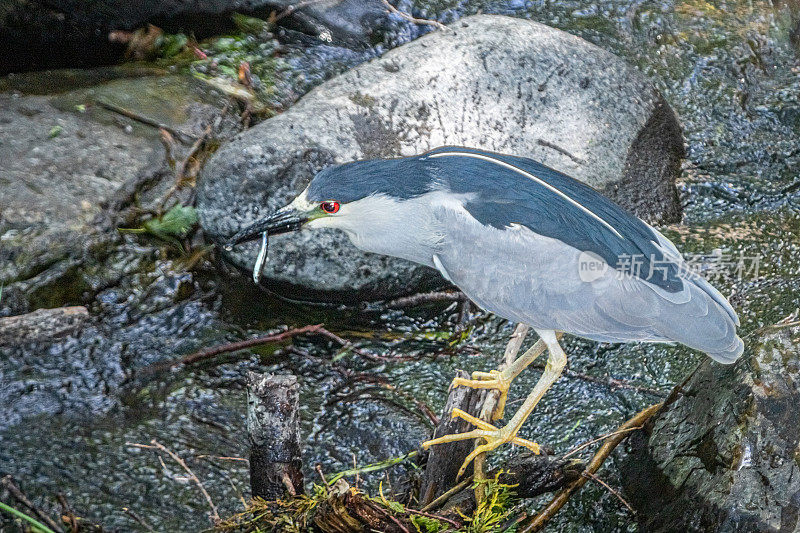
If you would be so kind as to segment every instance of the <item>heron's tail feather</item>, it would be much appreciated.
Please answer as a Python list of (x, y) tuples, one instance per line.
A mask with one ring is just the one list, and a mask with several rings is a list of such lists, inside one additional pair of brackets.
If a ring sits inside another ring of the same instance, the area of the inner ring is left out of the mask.
[(689, 297), (681, 303), (672, 303), (663, 307), (660, 315), (658, 328), (663, 335), (670, 339), (704, 352), (717, 361), (724, 364), (734, 363), (743, 352), (744, 346), (736, 331), (739, 322), (738, 317), (725, 298), (701, 277), (685, 281), (686, 289), (689, 293)]
[(742, 355), (744, 348), (744, 344), (741, 338), (735, 335), (733, 343), (725, 350), (716, 352), (706, 352), (710, 357), (716, 361), (723, 364), (732, 364)]
[(698, 276), (691, 280), (694, 284), (700, 288), (718, 304), (728, 315), (737, 327), (741, 324), (740, 323), (738, 316), (726, 298), (722, 294), (703, 278)]
[(744, 348), (744, 344), (741, 338), (735, 332), (735, 328), (741, 324), (737, 314), (728, 301), (722, 294), (703, 278), (699, 276), (691, 281), (698, 287), (716, 303), (718, 307), (725, 311), (735, 327), (733, 328), (734, 334), (728, 345), (723, 350), (705, 352), (714, 360), (723, 364), (730, 364), (734, 362), (742, 355)]

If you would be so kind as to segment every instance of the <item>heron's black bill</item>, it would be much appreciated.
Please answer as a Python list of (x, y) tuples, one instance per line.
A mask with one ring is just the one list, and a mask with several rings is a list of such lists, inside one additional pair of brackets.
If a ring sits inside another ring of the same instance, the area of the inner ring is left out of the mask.
[(240, 231), (236, 234), (226, 243), (225, 248), (229, 250), (241, 243), (255, 240), (261, 237), (265, 233), (268, 235), (274, 235), (291, 232), (299, 230), (308, 219), (307, 217), (301, 216), (295, 211), (291, 210), (281, 210), (264, 219), (256, 222)]

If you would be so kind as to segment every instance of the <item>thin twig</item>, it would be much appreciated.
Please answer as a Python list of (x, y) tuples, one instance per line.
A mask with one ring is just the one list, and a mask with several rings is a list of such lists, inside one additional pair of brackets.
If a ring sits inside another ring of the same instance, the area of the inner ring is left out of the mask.
[(178, 130), (167, 125), (145, 116), (98, 98), (97, 104), (108, 110), (157, 129), (164, 129), (181, 140), (181, 142), (190, 142), (196, 138), (194, 135)]
[[(641, 385), (637, 385), (620, 379), (609, 377), (598, 377), (568, 369), (564, 369), (563, 375), (567, 377), (576, 378), (581, 380), (606, 386), (613, 390), (618, 389), (627, 389), (663, 398), (667, 397), (668, 392), (653, 388)], [(537, 364), (530, 367), (540, 370), (544, 370), (544, 365)]]
[(413, 403), (426, 418), (431, 422), (434, 427), (439, 424), (439, 418), (425, 402), (415, 397), (411, 394), (403, 390), (391, 383), (385, 378), (381, 376), (365, 373), (348, 376), (351, 381), (359, 381), (377, 383), (382, 388), (396, 394)]
[(427, 418), (423, 418), (425, 414), (415, 411), (400, 401), (380, 394), (375, 394), (372, 392), (384, 390), (382, 388), (373, 386), (374, 387), (366, 387), (360, 390), (356, 390), (346, 395), (331, 399), (326, 402), (326, 407), (339, 403), (349, 403), (361, 400), (371, 399), (379, 402), (383, 402), (401, 410), (411, 416), (419, 416), (423, 422), (429, 421)]
[(11, 475), (7, 475), (0, 480), (0, 485), (4, 486), (8, 491), (17, 501), (25, 506), (54, 531), (61, 533), (63, 530), (53, 519), (41, 510), (33, 505), (33, 504), (16, 484)]
[(168, 166), (173, 169), (175, 168), (176, 161), (173, 153), (176, 151), (174, 138), (168, 130), (161, 128), (159, 130), (159, 139), (165, 150), (165, 155)]
[(322, 466), (320, 462), (315, 465), (315, 469), (325, 486), (329, 488), (330, 484), (327, 480), (322, 469)]
[(392, 458), (379, 462), (366, 465), (359, 468), (355, 462), (355, 456), (353, 457), (354, 461), (354, 468), (339, 472), (333, 475), (330, 480), (325, 480), (326, 484), (334, 483), (342, 478), (354, 475), (358, 477), (361, 473), (373, 472), (387, 469), (392, 467), (418, 455), (418, 451), (414, 450), (402, 456)]
[(619, 434), (637, 430), (642, 428), (642, 426), (635, 427), (619, 430), (607, 433), (600, 436), (584, 443), (572, 449), (562, 456), (563, 460), (568, 457), (597, 442), (601, 441)]
[(374, 508), (387, 517), (401, 529), (405, 533), (410, 533), (410, 531), (395, 517), (382, 507), (378, 505), (375, 505)]
[[(584, 474), (594, 474), (599, 469), (610, 454), (629, 433), (621, 433), (620, 431), (637, 426), (641, 426), (661, 409), (664, 404), (660, 403), (644, 409), (620, 426), (615, 436), (609, 438), (601, 447), (584, 470)], [(520, 529), (520, 533), (533, 533), (542, 529), (545, 525), (566, 503), (574, 492), (579, 489), (590, 479), (589, 475), (582, 475), (577, 479), (557, 494), (545, 508), (532, 518), (525, 521)]]
[(409, 296), (397, 298), (384, 303), (382, 307), (393, 308), (399, 308), (412, 307), (428, 303), (446, 301), (465, 301), (467, 298), (465, 294), (461, 292), (443, 291), (420, 293)]
[[(200, 137), (194, 142), (185, 158), (181, 162), (176, 165), (176, 178), (174, 183), (164, 195), (160, 203), (159, 212), (163, 212), (167, 203), (172, 196), (185, 185), (186, 175), (187, 168), (192, 160), (196, 160), (195, 158), (199, 151), (210, 137), (213, 130), (213, 124), (209, 124), (205, 129)], [(169, 150), (167, 150), (167, 158), (171, 157)], [(198, 174), (195, 167), (194, 175)], [(227, 110), (227, 105), (223, 112), (224, 114)], [(161, 138), (164, 139), (164, 134)]]
[(408, 508), (405, 508), (405, 511), (409, 513), (414, 514), (441, 521), (444, 521), (452, 525), (457, 528), (461, 528), (461, 524), (453, 520), (443, 516), (438, 515), (416, 510)]
[(269, 343), (278, 342), (306, 333), (316, 333), (322, 328), (322, 324), (316, 324), (292, 329), (279, 333), (221, 345), (216, 347), (203, 349), (177, 360), (153, 364), (145, 368), (142, 372), (148, 372), (171, 369), (192, 364), (215, 357), (219, 355)]
[(800, 325), (800, 320), (798, 320), (798, 315), (800, 315), (800, 310), (799, 308), (774, 324), (765, 326), (754, 331), (757, 334), (762, 334), (769, 331), (782, 329), (783, 328), (792, 327)]
[(330, 339), (339, 344), (343, 347), (345, 351), (351, 351), (370, 360), (380, 362), (384, 362), (392, 360), (392, 358), (383, 357), (366, 351), (356, 347), (352, 342), (341, 337), (321, 327), (313, 333), (316, 333)]
[(424, 511), (428, 511), (439, 507), (455, 494), (459, 492), (469, 485), (473, 480), (475, 476), (470, 475), (432, 501), (421, 509)]
[(291, 15), (295, 12), (306, 7), (324, 2), (326, 0), (305, 0), (293, 5), (291, 5), (286, 8), (278, 14), (273, 17), (270, 17), (270, 22), (275, 23), (284, 18)]
[(548, 147), (568, 157), (574, 162), (578, 164), (585, 164), (584, 160), (574, 155), (567, 150), (549, 141), (539, 138), (536, 143), (541, 146)]
[(126, 507), (123, 507), (123, 512), (131, 518), (138, 523), (148, 531), (152, 533), (155, 533), (155, 529), (152, 526), (136, 513), (132, 510)]
[(416, 18), (410, 15), (399, 10), (388, 2), (388, 0), (382, 0), (382, 2), (389, 12), (397, 15), (404, 19), (413, 23), (418, 24), (433, 26), (441, 30), (445, 30), (447, 27), (443, 24), (437, 21), (433, 20)]
[(125, 443), (128, 445), (140, 448), (151, 449), (155, 448), (167, 454), (186, 471), (190, 479), (199, 489), (211, 509), (211, 517), (214, 524), (218, 524), (221, 520), (216, 507), (201, 481), (188, 466), (183, 459), (160, 443), (156, 439), (152, 439), (150, 445), (146, 445), (134, 443)]
[(52, 529), (25, 513), (1, 501), (0, 502), (0, 512), (4, 512), (18, 519), (22, 520), (35, 527), (39, 533), (56, 533)]
[(57, 493), (57, 498), (62, 508), (62, 521), (69, 521), (70, 531), (75, 532), (79, 530), (78, 520), (74, 513), (65, 496), (62, 492)]
[(624, 504), (627, 509), (632, 513), (635, 513), (635, 511), (632, 507), (621, 495), (618, 491), (613, 488), (600, 478), (594, 474), (588, 472), (584, 472), (581, 476), (586, 476), (599, 484), (605, 488), (612, 494), (618, 498), (620, 502)]
[(249, 459), (238, 457), (223, 456), (219, 456), (204, 454), (202, 455), (197, 455), (196, 458), (199, 459), (214, 459), (234, 461), (239, 461), (249, 463)]
[(645, 386), (633, 384), (626, 381), (610, 377), (603, 378), (567, 369), (565, 369), (564, 374), (565, 376), (577, 378), (582, 380), (607, 386), (612, 389), (629, 389), (663, 398), (667, 396), (668, 392)]

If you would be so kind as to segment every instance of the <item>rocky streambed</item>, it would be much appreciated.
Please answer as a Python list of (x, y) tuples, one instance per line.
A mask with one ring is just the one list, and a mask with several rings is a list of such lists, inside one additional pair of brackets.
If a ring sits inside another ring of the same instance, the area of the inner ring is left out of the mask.
[[(792, 499), (797, 414), (795, 310), (800, 306), (798, 199), (800, 63), (791, 37), (798, 19), (791, 4), (676, 2), (402, 4), (415, 15), (450, 21), (480, 11), (542, 22), (585, 39), (581, 40), (521, 20), (474, 17), (385, 53), (428, 30), (394, 18), (377, 45), (347, 46), (292, 29), (236, 34), (230, 42), (197, 47), (210, 57), (186, 65), (142, 64), (120, 68), (11, 76), (2, 80), (0, 127), (0, 282), (0, 403), (0, 475), (10, 474), (41, 509), (59, 511), (54, 496), (63, 491), (79, 515), (120, 530), (146, 530), (142, 521), (163, 530), (195, 530), (208, 526), (208, 507), (177, 466), (162, 467), (154, 453), (129, 443), (161, 442), (187, 459), (223, 513), (236, 512), (247, 489), (244, 389), (246, 371), (289, 371), (301, 377), (301, 425), (307, 462), (334, 471), (405, 454), (427, 436), (431, 426), (419, 402), (438, 412), (455, 369), (492, 368), (513, 326), (475, 312), (468, 333), (451, 346), (451, 335), (463, 317), (457, 304), (429, 304), (401, 310), (357, 303), (440, 286), (441, 280), (417, 268), (354, 255), (339, 236), (330, 235), (325, 249), (274, 250), (272, 282), (262, 289), (238, 272), (250, 256), (227, 258), (208, 246), (247, 219), (260, 199), (277, 205), (318, 168), (348, 158), (409, 153), (442, 143), (488, 143), (487, 148), (528, 153), (593, 183), (652, 220), (697, 262), (740, 312), (748, 351), (740, 366), (724, 369), (705, 363), (658, 419), (603, 468), (601, 479), (625, 490), (636, 517), (599, 484), (585, 487), (551, 525), (552, 530), (673, 530), (677, 528), (797, 528), (796, 501)], [(597, 345), (570, 340), (570, 369), (524, 428), (524, 434), (561, 452), (611, 429), (646, 405), (663, 400), (703, 359), (681, 347)], [(151, 365), (183, 357), (204, 347), (319, 322), (387, 361), (369, 361), (324, 338), (307, 336), (174, 370), (152, 370)], [(192, 206), (196, 179), (203, 233), (189, 220), (178, 235), (138, 230), (176, 201)], [(259, 80), (242, 101), (224, 68), (247, 55)], [(253, 94), (282, 113), (242, 133), (239, 117)], [(517, 48), (503, 36), (524, 23), (531, 45)], [(374, 56), (381, 56), (313, 90), (293, 107), (290, 102), (325, 79)], [(511, 394), (519, 398), (537, 377), (534, 370), (522, 376)], [(687, 158), (677, 167), (681, 152), (670, 107), (682, 129)], [(259, 71), (253, 58), (265, 50), (273, 64)], [(284, 300), (286, 295), (328, 302), (324, 307)], [(352, 377), (377, 376), (398, 392)], [(436, 73), (435, 60), (446, 50), (449, 60)], [(153, 124), (166, 127), (174, 142), (165, 141)], [(693, 513), (663, 513), (661, 503)], [(182, 168), (185, 182), (169, 196)]]

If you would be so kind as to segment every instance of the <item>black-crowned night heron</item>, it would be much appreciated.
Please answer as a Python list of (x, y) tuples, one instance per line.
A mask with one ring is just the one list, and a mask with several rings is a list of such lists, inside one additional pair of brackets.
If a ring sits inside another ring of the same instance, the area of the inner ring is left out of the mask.
[(726, 299), (705, 280), (690, 270), (675, 246), (662, 234), (588, 186), (531, 159), (459, 147), (442, 147), (418, 156), (395, 159), (359, 161), (328, 168), (317, 174), (308, 186), (292, 203), (235, 235), (228, 246), (262, 237), (262, 248), (253, 273), (259, 274), (266, 252), (267, 236), (307, 228), (336, 228), (345, 231), (355, 246), (365, 251), (398, 257), (433, 267), (482, 308), (504, 318), (533, 328), (540, 338), (535, 345), (500, 371), (474, 372), (471, 380), (456, 378), (455, 385), (500, 389), (501, 397), (493, 419), (500, 418), (510, 382), (547, 348), (549, 356), (543, 375), (517, 412), (502, 429), (458, 410), (453, 414), (470, 421), (477, 429), (428, 441), (423, 446), (483, 437), (485, 444), (478, 446), (463, 464), (462, 471), (474, 457), (510, 441), (538, 452), (538, 444), (517, 437), (518, 430), (566, 365), (566, 354), (559, 345), (557, 331), (603, 342), (677, 342), (704, 352), (720, 363), (732, 363), (743, 353), (743, 342), (737, 335), (738, 317)]

